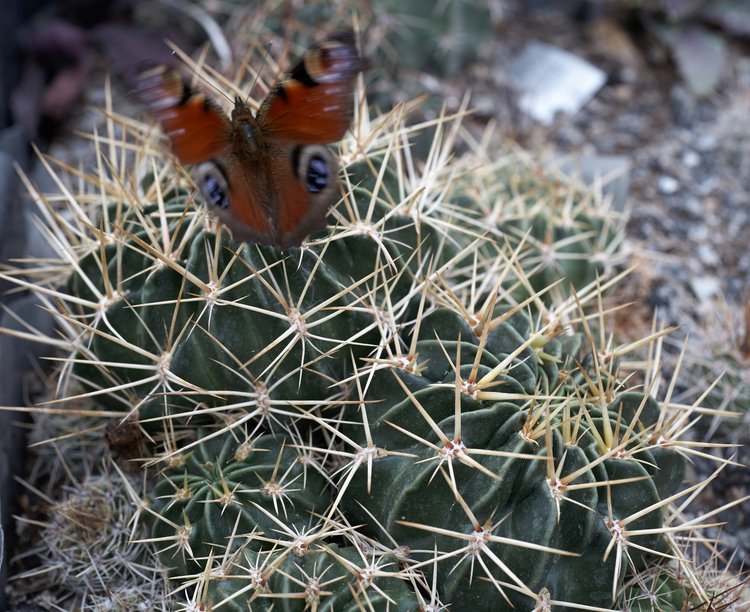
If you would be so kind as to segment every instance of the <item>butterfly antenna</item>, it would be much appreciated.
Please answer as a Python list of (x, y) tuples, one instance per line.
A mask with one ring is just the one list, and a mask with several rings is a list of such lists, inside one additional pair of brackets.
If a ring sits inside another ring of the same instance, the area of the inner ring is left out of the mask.
[(218, 85), (213, 82), (207, 75), (203, 74), (199, 74), (198, 77), (211, 89), (215, 91), (217, 95), (224, 98), (233, 104), (235, 100), (229, 95)]
[(235, 102), (221, 87), (215, 84), (205, 68), (206, 64), (205, 59), (209, 49), (209, 46), (204, 46), (197, 60), (194, 60), (184, 53), (176, 44), (171, 41), (166, 41), (172, 52), (179, 59), (182, 64), (192, 75), (194, 85), (196, 81), (200, 81), (208, 88), (216, 92), (220, 97), (225, 98), (231, 103)]
[(246, 105), (251, 93), (254, 89), (258, 82), (263, 69), (267, 65), (270, 52), (273, 42), (269, 41), (265, 46), (265, 52), (261, 63), (260, 68), (257, 72), (246, 97), (244, 101)]
[[(232, 104), (234, 101), (231, 96), (227, 95), (224, 89), (214, 82), (213, 78), (205, 68), (206, 64), (205, 60), (207, 55), (203, 52), (198, 62), (196, 63), (194, 72), (195, 76), (211, 89), (216, 92), (217, 95), (226, 99)], [(208, 51), (208, 47), (206, 47), (206, 52)]]

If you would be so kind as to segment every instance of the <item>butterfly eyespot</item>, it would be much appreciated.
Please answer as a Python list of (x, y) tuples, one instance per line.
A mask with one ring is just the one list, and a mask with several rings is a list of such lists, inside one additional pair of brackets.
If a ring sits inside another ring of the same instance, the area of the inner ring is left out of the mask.
[(327, 163), (320, 156), (312, 156), (308, 162), (306, 182), (308, 190), (313, 193), (318, 193), (325, 188), (329, 181), (329, 171)]
[(198, 168), (197, 175), (197, 183), (201, 190), (205, 200), (209, 206), (218, 207), (222, 209), (228, 208), (229, 204), (229, 192), (227, 180), (221, 167), (216, 163), (212, 161), (201, 164)]
[(335, 165), (332, 154), (328, 148), (322, 145), (297, 146), (292, 153), (293, 162), (296, 175), (310, 193), (317, 194), (327, 190), (334, 181)]

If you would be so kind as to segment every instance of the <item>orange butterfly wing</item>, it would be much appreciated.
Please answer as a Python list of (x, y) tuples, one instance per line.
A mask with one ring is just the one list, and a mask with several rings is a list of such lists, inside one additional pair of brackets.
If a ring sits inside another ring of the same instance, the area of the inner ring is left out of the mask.
[(298, 244), (311, 232), (325, 226), (325, 215), (338, 190), (336, 159), (325, 144), (340, 140), (351, 123), (355, 77), (365, 67), (357, 51), (353, 32), (343, 32), (334, 35), (308, 50), (303, 57), (272, 90), (259, 109), (257, 117), (258, 126), (269, 139), (285, 148), (289, 162), (274, 165), (276, 195), (275, 216), (278, 232), (278, 242), (281, 246)]
[[(313, 91), (296, 81), (284, 84), (284, 95), (275, 95), (270, 105), (268, 113), (263, 119), (267, 122), (269, 133), (279, 140), (304, 144), (323, 143), (332, 143), (341, 139), (351, 123), (351, 95), (342, 97), (336, 86), (324, 85)], [(336, 93), (329, 93), (332, 89)]]
[(316, 144), (336, 142), (342, 138), (351, 123), (354, 87), (356, 75), (365, 67), (358, 53), (352, 32), (341, 32), (311, 48), (280, 83), (276, 85), (262, 105), (258, 113), (258, 121), (263, 124), (274, 139), (303, 144)]
[(187, 164), (198, 163), (227, 153), (229, 149), (229, 135), (231, 131), (231, 123), (222, 110), (203, 95), (192, 91), (183, 80), (181, 75), (175, 70), (159, 67), (142, 76), (139, 89), (139, 96), (148, 106), (153, 115), (159, 120), (166, 135), (170, 138), (172, 150), (182, 163)]
[[(337, 175), (338, 167), (337, 160), (328, 148), (323, 145), (315, 145), (301, 146), (297, 145), (289, 155), (291, 162), (277, 168), (277, 200), (276, 215), (281, 244), (286, 245), (299, 244), (310, 232), (326, 227), (326, 214), (330, 205), (336, 200), (339, 190)], [(316, 179), (309, 179), (309, 167), (315, 159), (317, 163)], [(318, 182), (318, 188), (311, 190), (311, 183)]]

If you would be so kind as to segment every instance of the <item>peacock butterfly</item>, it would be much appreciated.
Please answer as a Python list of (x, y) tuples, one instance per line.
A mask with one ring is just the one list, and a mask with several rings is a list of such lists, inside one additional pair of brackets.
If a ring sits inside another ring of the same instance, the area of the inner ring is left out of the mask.
[(337, 161), (327, 145), (341, 139), (352, 121), (354, 81), (365, 65), (357, 50), (353, 31), (335, 33), (309, 49), (293, 68), (272, 88), (255, 115), (240, 97), (236, 98), (230, 118), (212, 99), (192, 89), (175, 69), (163, 67), (143, 75), (139, 88), (140, 96), (160, 123), (171, 142), (172, 150), (183, 164), (198, 164), (196, 180), (209, 206), (237, 240), (282, 246), (296, 246), (311, 232), (325, 226), (325, 213), (338, 194)]

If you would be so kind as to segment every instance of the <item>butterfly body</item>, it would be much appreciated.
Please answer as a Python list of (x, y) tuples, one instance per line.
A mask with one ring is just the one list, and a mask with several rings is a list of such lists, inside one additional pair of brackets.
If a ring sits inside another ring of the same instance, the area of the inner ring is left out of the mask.
[(363, 66), (350, 31), (335, 35), (311, 48), (286, 76), (274, 86), (255, 115), (240, 97), (236, 99), (230, 116), (203, 94), (195, 91), (173, 70), (159, 70), (143, 78), (140, 90), (142, 98), (160, 121), (171, 142), (173, 152), (184, 164), (199, 164), (196, 180), (209, 206), (238, 240), (285, 246), (298, 245), (310, 232), (325, 226), (325, 214), (338, 192), (336, 159), (326, 145), (340, 139), (349, 127), (352, 115), (354, 81)]

